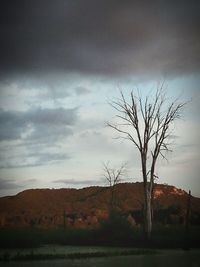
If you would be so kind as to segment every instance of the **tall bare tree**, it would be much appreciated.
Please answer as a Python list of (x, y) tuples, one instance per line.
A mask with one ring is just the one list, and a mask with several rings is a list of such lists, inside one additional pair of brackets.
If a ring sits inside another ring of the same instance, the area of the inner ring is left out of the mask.
[(146, 238), (150, 238), (152, 229), (152, 197), (155, 175), (157, 159), (161, 156), (165, 158), (165, 152), (170, 151), (169, 146), (169, 142), (172, 131), (172, 125), (177, 118), (178, 120), (181, 116), (182, 109), (185, 103), (180, 103), (178, 98), (172, 101), (167, 98), (162, 84), (156, 91), (155, 95), (149, 95), (143, 98), (139, 92), (135, 96), (132, 90), (130, 94), (130, 99), (127, 101), (124, 95), (121, 91), (121, 97), (117, 100), (111, 103), (112, 107), (118, 112), (116, 116), (118, 122), (114, 123), (107, 123), (109, 127), (120, 133), (119, 137), (130, 140), (138, 150), (140, 155), (144, 188), (144, 230)]

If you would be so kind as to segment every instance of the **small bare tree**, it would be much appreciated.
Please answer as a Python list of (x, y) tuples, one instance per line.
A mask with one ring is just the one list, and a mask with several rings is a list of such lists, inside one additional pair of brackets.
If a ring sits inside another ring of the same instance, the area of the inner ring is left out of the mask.
[(171, 127), (174, 121), (180, 118), (182, 109), (185, 103), (179, 103), (178, 99), (171, 101), (167, 98), (162, 85), (156, 91), (155, 95), (148, 95), (143, 99), (139, 91), (136, 96), (131, 92), (129, 101), (125, 99), (124, 95), (121, 91), (121, 96), (117, 101), (113, 101), (111, 105), (117, 112), (116, 119), (117, 117), (117, 123), (107, 123), (109, 127), (120, 133), (120, 138), (129, 139), (139, 151), (141, 161), (144, 189), (144, 230), (146, 238), (150, 238), (152, 229), (152, 195), (155, 176), (155, 171), (157, 160), (161, 155), (164, 159), (165, 157), (164, 152), (170, 151), (169, 146), (169, 141), (171, 133)]
[(103, 163), (103, 168), (104, 174), (103, 174), (105, 178), (107, 183), (109, 186), (111, 193), (110, 206), (111, 210), (114, 208), (115, 204), (115, 185), (121, 182), (123, 176), (125, 175), (127, 163), (122, 163), (120, 167), (118, 168), (110, 167), (110, 165), (108, 161), (107, 163)]

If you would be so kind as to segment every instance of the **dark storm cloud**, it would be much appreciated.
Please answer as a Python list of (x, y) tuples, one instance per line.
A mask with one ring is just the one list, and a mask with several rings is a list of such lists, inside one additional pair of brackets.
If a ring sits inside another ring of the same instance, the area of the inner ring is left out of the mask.
[(50, 142), (63, 136), (67, 136), (72, 134), (71, 126), (77, 121), (77, 109), (66, 109), (62, 108), (52, 109), (47, 108), (45, 109), (40, 108), (26, 111), (8, 111), (0, 110), (0, 141), (21, 139), (23, 134), (27, 134), (24, 139), (28, 140), (32, 140)]
[(48, 0), (22, 1), (1, 1), (1, 12), (0, 21), (1, 25), (0, 36), (1, 40), (0, 45), (0, 67), (1, 75), (5, 75), (30, 72), (34, 73), (62, 71), (79, 71), (88, 73), (113, 74), (146, 74), (151, 73), (173, 74), (199, 71), (200, 63), (199, 57), (200, 53), (199, 38), (200, 2), (193, 0), (179, 0), (167, 1), (159, 0), (155, 1), (107, 0), (62, 0), (54, 1)]

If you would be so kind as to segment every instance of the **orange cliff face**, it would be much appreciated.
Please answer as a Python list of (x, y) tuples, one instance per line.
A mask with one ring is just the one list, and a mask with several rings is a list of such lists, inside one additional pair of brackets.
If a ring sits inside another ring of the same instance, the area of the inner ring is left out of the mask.
[[(0, 198), (0, 226), (15, 227), (27, 226), (28, 227), (62, 227), (69, 226), (79, 228), (98, 227), (102, 220), (108, 218), (110, 206), (111, 192), (109, 187), (87, 187), (89, 188), (77, 189), (32, 189), (24, 191), (14, 196)], [(124, 214), (130, 219), (130, 213), (134, 211), (141, 210), (143, 199), (143, 183), (137, 183), (129, 183), (119, 184), (115, 186), (114, 194), (115, 198), (115, 208)], [(186, 209), (187, 197), (187, 192), (172, 186), (156, 184), (154, 190), (154, 206), (163, 209), (177, 204), (182, 210)], [(200, 211), (200, 199), (196, 198), (192, 198), (193, 208)]]
[(156, 199), (162, 196), (170, 195), (181, 196), (186, 196), (187, 194), (184, 190), (180, 189), (175, 188), (177, 187), (171, 186), (161, 185), (157, 185), (154, 190), (153, 193), (153, 198)]

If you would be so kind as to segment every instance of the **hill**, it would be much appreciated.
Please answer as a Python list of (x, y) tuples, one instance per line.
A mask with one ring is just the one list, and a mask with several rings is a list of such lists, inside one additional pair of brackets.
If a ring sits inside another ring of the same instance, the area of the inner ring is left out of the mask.
[[(0, 227), (15, 227), (28, 226), (47, 227), (61, 227), (70, 226), (78, 228), (97, 227), (100, 222), (108, 217), (110, 207), (111, 193), (111, 188), (107, 187), (89, 187), (81, 189), (31, 189), (21, 192), (14, 196), (4, 197), (0, 198)], [(186, 192), (173, 186), (156, 184), (154, 192), (154, 208), (155, 218), (159, 217), (158, 211), (168, 216), (168, 221), (175, 222), (183, 220), (185, 216), (188, 196)], [(120, 212), (134, 223), (140, 223), (140, 219), (142, 210), (143, 194), (143, 183), (127, 183), (117, 184), (114, 189), (115, 209)], [(194, 214), (200, 214), (200, 198), (191, 197), (191, 208)]]

